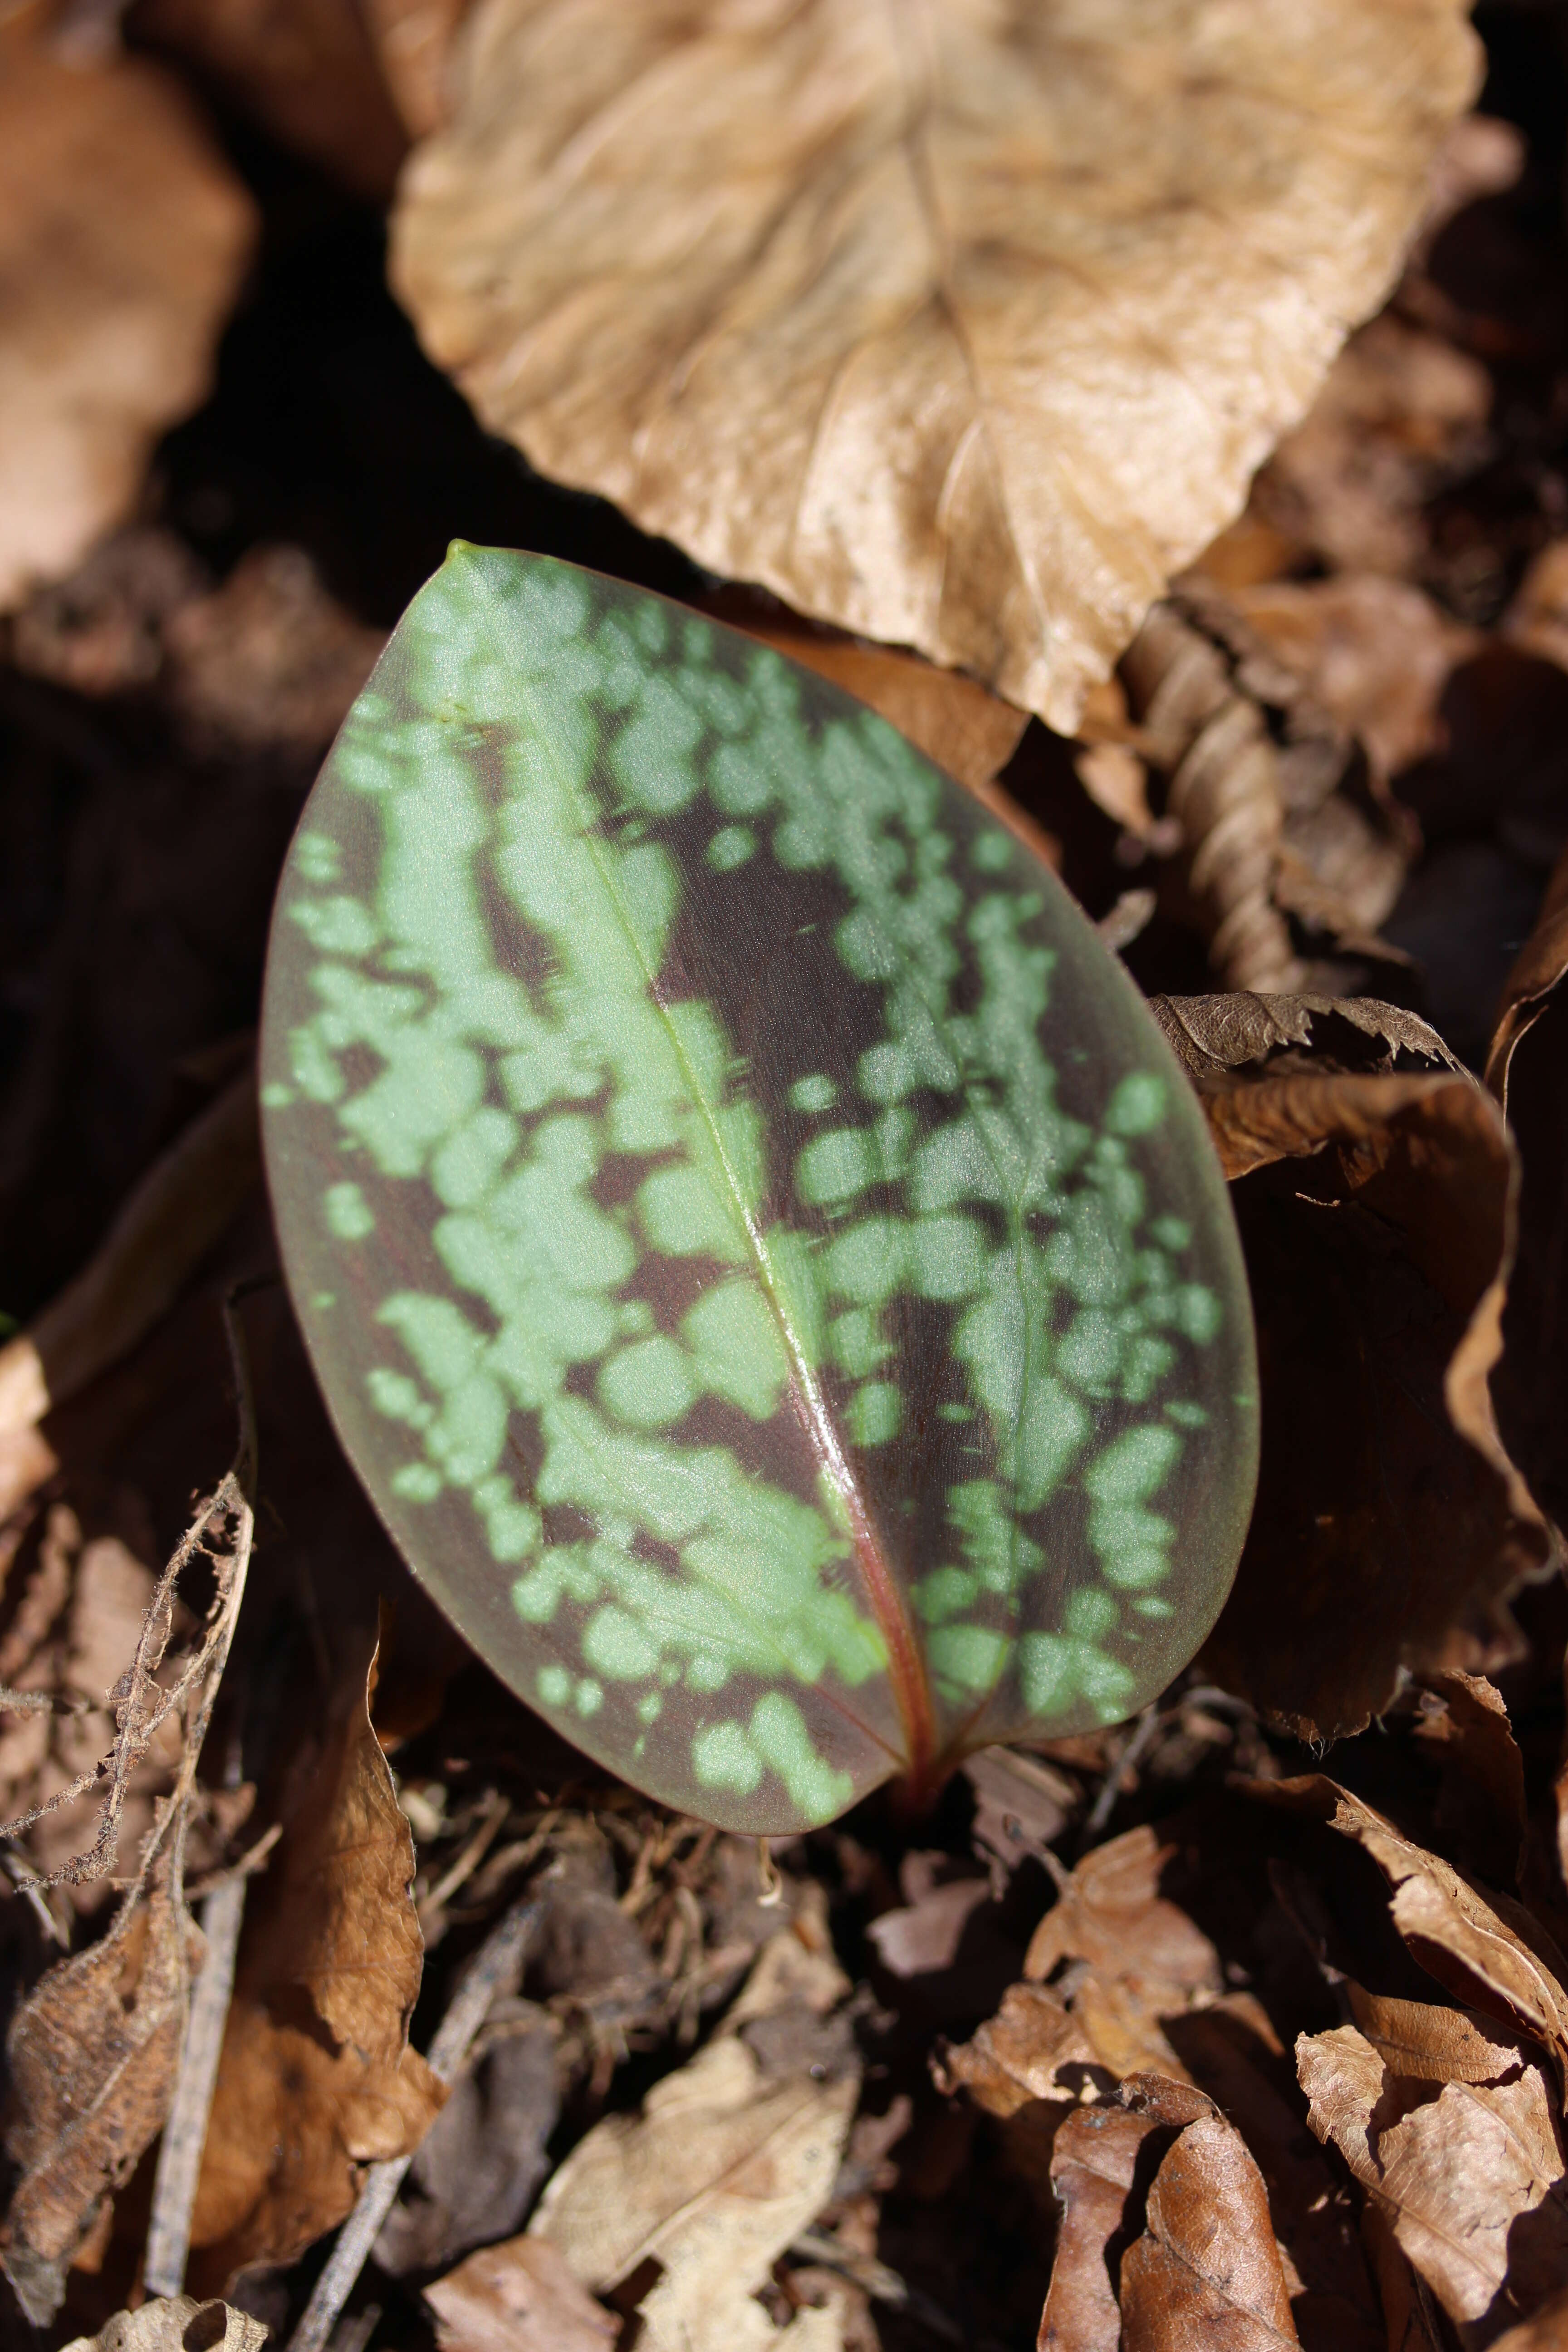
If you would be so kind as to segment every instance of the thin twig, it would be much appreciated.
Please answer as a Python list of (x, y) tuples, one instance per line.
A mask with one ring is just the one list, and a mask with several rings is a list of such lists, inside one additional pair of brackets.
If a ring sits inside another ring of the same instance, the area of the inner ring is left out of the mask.
[[(476, 1952), (430, 2044), (426, 2063), (440, 2081), (450, 2085), (461, 2071), (496, 1994), (520, 1967), (543, 1905), (541, 1897), (525, 1896), (513, 1906)], [(412, 2160), (412, 2154), (369, 2166), (356, 2207), (342, 2229), (289, 2342), (288, 2352), (323, 2352), (336, 2320), (380, 2232)]]
[(174, 2296), (183, 2293), (192, 2214), (231, 1996), (247, 1882), (243, 1874), (234, 1876), (206, 1897), (200, 1917), (207, 1955), (195, 1989), (176, 2087), (160, 2147), (144, 2264), (144, 2283), (149, 2295)]

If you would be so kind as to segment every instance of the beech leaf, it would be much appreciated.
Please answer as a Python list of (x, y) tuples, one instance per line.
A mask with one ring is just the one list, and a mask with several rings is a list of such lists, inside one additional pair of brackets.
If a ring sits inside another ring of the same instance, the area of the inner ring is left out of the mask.
[(969, 1751), (1024, 1732), (1087, 1729), (1135, 1711), (1189, 1658), (1222, 1604), (1250, 1510), (1257, 1446), (1249, 1306), (1227, 1199), (1198, 1108), (1134, 988), (1045, 864), (881, 719), (771, 649), (660, 599), (555, 562), (459, 545), (397, 628), (316, 786), (288, 862), (269, 953), (263, 1041), (264, 1142), (289, 1284), (346, 1451), (408, 1560), (492, 1667), (576, 1743), (642, 1788), (728, 1828), (777, 1833), (828, 1818), (895, 1773), (928, 1790)]
[(801, 610), (966, 668), (1067, 732), (1167, 581), (1240, 507), (1257, 465), (1305, 412), (1348, 328), (1377, 306), (1417, 220), (1436, 146), (1476, 88), (1478, 50), (1458, 0), (1306, 0), (1290, 11), (1208, 7), (1194, 0), (1010, 0), (995, 8), (837, 0), (626, 6), (626, 0), (482, 0), (458, 40), (449, 121), (412, 159), (394, 221), (393, 278), (433, 357), (454, 374), (484, 421), (553, 477), (600, 491), (726, 577), (758, 580)]

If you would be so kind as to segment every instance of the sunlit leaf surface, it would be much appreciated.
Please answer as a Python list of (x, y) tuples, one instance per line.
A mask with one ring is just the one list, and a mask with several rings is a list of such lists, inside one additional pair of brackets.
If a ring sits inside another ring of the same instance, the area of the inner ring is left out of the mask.
[(1078, 1730), (1134, 1711), (1192, 1654), (1225, 1598), (1252, 1502), (1257, 1445), (1254, 1353), (1244, 1276), (1222, 1180), (1194, 1099), (1132, 986), (1049, 872), (882, 720), (765, 646), (650, 595), (541, 558), (459, 547), (409, 609), (337, 742), (292, 846), (271, 942), (262, 1073), (268, 1166), (290, 1286), (342, 1439), (408, 1560), (491, 1665), (576, 1743), (641, 1787), (729, 1827), (775, 1832), (829, 1817), (893, 1774), (929, 1788), (963, 1751), (1008, 1736)]

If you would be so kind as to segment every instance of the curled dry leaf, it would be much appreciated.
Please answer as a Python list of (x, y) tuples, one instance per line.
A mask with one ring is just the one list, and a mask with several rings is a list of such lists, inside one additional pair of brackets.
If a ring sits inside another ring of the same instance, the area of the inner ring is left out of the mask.
[(551, 2241), (527, 2233), (481, 2250), (423, 2291), (435, 2315), (439, 2352), (608, 2352), (619, 2336), (619, 2322), (580, 2284), (560, 2250)]
[(639, 2116), (610, 2116), (594, 2127), (554, 2173), (530, 2228), (557, 2248), (584, 2288), (608, 2293), (652, 2262), (663, 2274), (636, 2305), (649, 2352), (838, 2352), (837, 2326), (827, 2313), (804, 2309), (781, 2331), (753, 2298), (775, 2262), (828, 2201), (857, 2101), (859, 2075), (847, 2053), (837, 2068), (820, 2058), (821, 2037), (763, 2032), (795, 2011), (819, 2011), (846, 1984), (827, 1956), (810, 1953), (788, 1928), (769, 1941), (720, 2032), (697, 2056), (650, 2091)]
[(63, 2348), (65, 2352), (262, 2352), (269, 2330), (251, 2315), (218, 2301), (202, 2303), (187, 2295), (146, 2301), (134, 2311), (119, 2312), (92, 2337), (79, 2337)]
[(1552, 2088), (1531, 2051), (1500, 2042), (1459, 2011), (1404, 2000), (1374, 2000), (1352, 1987), (1352, 1999), (1361, 2024), (1299, 2039), (1298, 2064), (1314, 2132), (1339, 2148), (1356, 2178), (1384, 2213), (1397, 2242), (1453, 2319), (1480, 2331), (1465, 2341), (1481, 2341), (1568, 2282), (1568, 2195)]
[[(229, 1336), (241, 1407), (241, 1445), (234, 1469), (201, 1504), (151, 1595), (132, 1657), (112, 1691), (118, 1729), (108, 1760), (69, 1791), (109, 1780), (98, 1837), (89, 1853), (57, 1868), (53, 1880), (100, 1876), (111, 1864), (128, 1780), (161, 1723), (181, 1709), (184, 1737), (179, 1775), (142, 1849), (137, 1874), (102, 1941), (47, 1970), (11, 2021), (6, 2045), (10, 2091), (5, 2151), (21, 2172), (0, 2237), (0, 2260), (29, 2319), (47, 2325), (63, 2299), (66, 2271), (97, 2224), (108, 2225), (108, 2202), (164, 2123), (178, 2072), (191, 1974), (204, 1948), (184, 1902), (184, 1850), (195, 1773), (243, 1600), (252, 1539), (255, 1442), (243, 1349), (231, 1318)], [(153, 1680), (164, 1654), (179, 1575), (198, 1553), (212, 1565), (214, 1590), (199, 1644), (164, 1688)]]
[(47, 2326), (64, 2297), (66, 2271), (112, 2195), (124, 2182), (163, 2123), (178, 2068), (191, 1974), (204, 1948), (180, 1890), (176, 1832), (161, 1839), (146, 1874), (125, 1898), (107, 1937), (86, 1951), (50, 1969), (17, 2012), (6, 2041), (12, 2116), (5, 2147), (21, 2173), (6, 2218), (0, 2254), (17, 2299), (35, 2326)]
[(1264, 1801), (1321, 1821), (1363, 1846), (1393, 1886), (1392, 1921), (1415, 1960), (1458, 2000), (1546, 2048), (1562, 2082), (1568, 2084), (1568, 1966), (1544, 1928), (1522, 1906), (1503, 1895), (1486, 1895), (1448, 1862), (1415, 1844), (1367, 1803), (1321, 1774), (1284, 1780), (1253, 1782), (1251, 1792)]
[(1252, 698), (1237, 689), (1224, 655), (1173, 603), (1152, 609), (1125, 656), (1121, 672), (1144, 749), (1167, 778), (1168, 813), (1181, 831), (1183, 877), (1213, 966), (1230, 987), (1240, 989), (1289, 989), (1303, 978), (1285, 916), (1274, 900), (1286, 811), (1276, 754), (1263, 714)]
[[(1214, 583), (1194, 572), (1152, 611), (1120, 667), (1140, 750), (1164, 778), (1166, 824), (1179, 832), (1181, 857), (1164, 893), (1172, 911), (1204, 934), (1214, 967), (1234, 988), (1279, 990), (1300, 986), (1305, 976), (1292, 929), (1362, 957), (1392, 956), (1373, 936), (1395, 903), (1415, 844), (1412, 824), (1392, 803), (1354, 788), (1355, 742), (1352, 728)], [(1102, 782), (1079, 761), (1086, 787), (1107, 806)]]
[[(1154, 999), (1155, 1015), (1194, 1083), (1233, 1190), (1258, 1318), (1263, 1442), (1258, 1498), (1237, 1582), (1205, 1652), (1211, 1672), (1308, 1739), (1352, 1734), (1386, 1706), (1406, 1674), (1482, 1662), (1508, 1594), (1553, 1557), (1554, 1540), (1500, 1433), (1491, 1393), (1513, 1252), (1518, 1160), (1498, 1106), (1414, 1015), (1368, 1001), (1298, 997)], [(1357, 1641), (1343, 1642), (1345, 1594), (1356, 1592)], [(1394, 1069), (1399, 1055), (1426, 1062), (1426, 1069)]]
[(1022, 0), (985, 16), (944, 1), (912, 10), (772, 0), (756, 8), (627, 9), (616, 0), (485, 0), (464, 29), (450, 122), (419, 151), (403, 182), (395, 226), (394, 278), (433, 356), (455, 374), (488, 425), (515, 440), (542, 471), (605, 493), (723, 575), (758, 579), (797, 608), (966, 668), (1066, 731), (1167, 580), (1239, 505), (1258, 461), (1308, 404), (1350, 320), (1375, 307), (1417, 217), (1433, 151), (1475, 85), (1476, 50), (1456, 0), (1316, 0), (1285, 16), (1132, 0), (1115, 16)]
[(1189, 2123), (1163, 2158), (1147, 2195), (1145, 2234), (1123, 2256), (1120, 2281), (1124, 2352), (1177, 2352), (1189, 2342), (1223, 2346), (1226, 2352), (1263, 2352), (1299, 2343), (1280, 2252), (1273, 2232), (1263, 2179), (1241, 2137), (1223, 2116), (1212, 2113)]
[(252, 205), (177, 85), (148, 61), (117, 57), (96, 64), (63, 63), (26, 11), (0, 26), (0, 275), (6, 288), (6, 336), (0, 373), (0, 610), (18, 601), (35, 581), (64, 572), (133, 501), (154, 438), (205, 397), (216, 338), (247, 260), (255, 235)]
[(294, 1790), (283, 1839), (249, 1903), (193, 2217), (193, 2279), (219, 2286), (247, 2263), (287, 2262), (349, 2213), (357, 2194), (356, 2165), (408, 2155), (419, 2143), (446, 2095), (428, 2065), (408, 2044), (407, 2023), (421, 1980), (423, 1946), (412, 1895), (415, 1847), (369, 1717), (366, 1681), (361, 1675), (342, 1719)]
[(1568, 1195), (1562, 1177), (1568, 1160), (1568, 856), (1554, 871), (1534, 928), (1508, 980), (1488, 1066), (1487, 1081), (1504, 1108), (1519, 1148), (1522, 1177), (1519, 1207), (1518, 1270), (1502, 1321), (1505, 1350), (1497, 1382), (1501, 1427), (1543, 1505), (1560, 1527), (1568, 1527), (1568, 1475), (1564, 1469), (1562, 1433), (1568, 1397), (1568, 1314), (1563, 1311), (1563, 1276), (1568, 1236)]
[(1056, 2137), (1049, 2173), (1060, 2212), (1057, 2247), (1038, 2336), (1039, 2352), (1121, 2352), (1121, 2315), (1110, 2265), (1112, 2246), (1131, 2243), (1142, 2220), (1142, 2160), (1150, 2134), (1214, 2113), (1204, 2094), (1155, 2076), (1142, 2076), (1136, 2103), (1106, 2099), (1070, 2113)]

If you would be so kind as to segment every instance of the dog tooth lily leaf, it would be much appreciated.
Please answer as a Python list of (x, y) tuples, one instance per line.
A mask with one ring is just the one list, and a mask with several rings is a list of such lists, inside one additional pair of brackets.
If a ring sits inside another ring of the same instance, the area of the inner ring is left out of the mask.
[(827, 1820), (889, 1777), (929, 1791), (963, 1754), (997, 1739), (1080, 1732), (1140, 1709), (1194, 1653), (1226, 1595), (1252, 1506), (1257, 1460), (1256, 1364), (1247, 1286), (1226, 1189), (1196, 1104), (1132, 984), (1050, 871), (883, 720), (774, 651), (658, 597), (555, 561), (459, 544), (408, 609), (335, 743), (289, 851), (269, 946), (262, 1066), (266, 1159), (288, 1279), (317, 1373), (346, 1451), (405, 1559), (479, 1654), (573, 1742), (646, 1791), (728, 1828), (775, 1834)]

